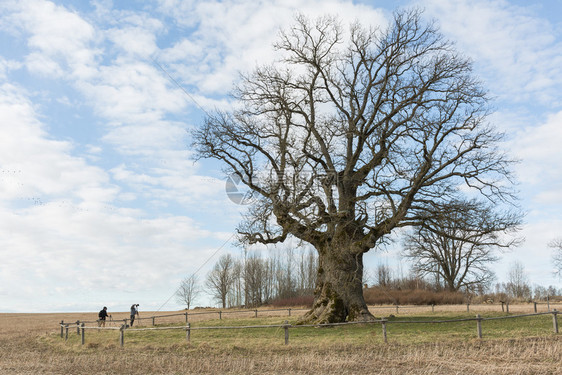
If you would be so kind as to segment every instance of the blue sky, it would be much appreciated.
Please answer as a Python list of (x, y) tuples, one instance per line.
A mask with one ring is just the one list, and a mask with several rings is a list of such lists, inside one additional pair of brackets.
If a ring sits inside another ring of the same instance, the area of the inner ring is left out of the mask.
[[(346, 22), (358, 19), (365, 24), (381, 24), (387, 21), (395, 5), (424, 7), (426, 17), (437, 19), (445, 36), (455, 41), (458, 49), (473, 59), (476, 73), (495, 99), (491, 122), (509, 135), (504, 148), (521, 161), (516, 167), (522, 208), (528, 213), (522, 233), (527, 242), (504, 255), (495, 268), (499, 281), (504, 280), (511, 261), (522, 261), (532, 284), (562, 286), (552, 274), (548, 241), (562, 235), (562, 147), (562, 30), (561, 1), (443, 0), (381, 1), (299, 0), (256, 1), (236, 0), (214, 1), (87, 1), (3, 0), (0, 4), (0, 258), (0, 311), (97, 311), (103, 304), (118, 312), (137, 302), (146, 310), (159, 308), (168, 300), (183, 277), (199, 269), (201, 279), (222, 252), (241, 252), (229, 241), (243, 208), (231, 202), (225, 193), (225, 178), (217, 164), (209, 161), (193, 162), (188, 131), (202, 122), (206, 110), (229, 107), (228, 93), (240, 73), (273, 58), (272, 44), (280, 27), (289, 26), (296, 11), (308, 15), (337, 14)], [(401, 262), (394, 248), (384, 252), (371, 251), (366, 258), (367, 267)], [(158, 64), (180, 83), (189, 96), (176, 86)], [(180, 308), (172, 298), (162, 309)]]

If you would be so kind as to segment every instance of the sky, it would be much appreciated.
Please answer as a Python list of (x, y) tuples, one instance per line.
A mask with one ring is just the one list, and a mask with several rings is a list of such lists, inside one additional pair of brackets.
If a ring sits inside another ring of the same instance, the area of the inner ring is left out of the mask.
[[(0, 312), (96, 311), (107, 305), (110, 311), (125, 311), (133, 303), (139, 303), (141, 310), (172, 310), (182, 308), (172, 297), (181, 279), (195, 272), (201, 280), (223, 253), (240, 254), (232, 238), (244, 207), (231, 201), (225, 191), (227, 177), (217, 162), (194, 159), (188, 132), (203, 123), (206, 111), (230, 106), (229, 92), (241, 73), (274, 59), (272, 46), (281, 28), (290, 26), (297, 12), (312, 17), (337, 14), (345, 24), (357, 20), (366, 25), (381, 25), (389, 20), (395, 7), (421, 7), (427, 20), (435, 19), (444, 35), (456, 43), (456, 48), (474, 61), (474, 73), (489, 91), (494, 109), (488, 120), (508, 136), (502, 148), (521, 161), (515, 166), (521, 207), (527, 213), (521, 233), (525, 244), (502, 254), (494, 268), (499, 282), (504, 280), (513, 261), (522, 262), (531, 284), (562, 287), (561, 281), (552, 273), (550, 240), (562, 236), (562, 55), (562, 1), (453, 0), (353, 1), (336, 0), (110, 1), (0, 0)], [(397, 248), (370, 252), (365, 257), (366, 268), (374, 269), (377, 264), (405, 265)], [(209, 297), (203, 296), (198, 304), (213, 305)]]

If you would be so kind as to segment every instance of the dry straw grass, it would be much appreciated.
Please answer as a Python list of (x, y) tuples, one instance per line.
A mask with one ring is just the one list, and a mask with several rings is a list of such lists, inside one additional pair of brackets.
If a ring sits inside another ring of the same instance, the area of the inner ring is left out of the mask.
[[(92, 314), (68, 314), (0, 314), (0, 374), (215, 374), (219, 373), (240, 374), (360, 374), (549, 374), (558, 373), (562, 351), (562, 338), (546, 332), (541, 336), (506, 339), (441, 339), (434, 342), (408, 342), (383, 344), (378, 336), (370, 340), (333, 340), (316, 336), (291, 339), (291, 345), (285, 346), (280, 339), (254, 343), (245, 334), (239, 333), (234, 340), (221, 341), (220, 334), (213, 337), (200, 337), (191, 344), (176, 339), (166, 345), (156, 341), (135, 340), (129, 336), (125, 348), (120, 348), (116, 339), (88, 340), (85, 346), (78, 345), (79, 336), (74, 333), (67, 343), (60, 339), (57, 323), (61, 320), (92, 320)], [(448, 313), (462, 312), (467, 306), (447, 306)], [(529, 311), (529, 305), (510, 306), (510, 311)], [(427, 314), (428, 307), (420, 308), (418, 313)], [(499, 306), (484, 307), (496, 312)], [(113, 318), (119, 318), (121, 314), (113, 314)], [(237, 319), (250, 319), (247, 315)], [(416, 314), (413, 307), (409, 314)], [(197, 319), (203, 320), (205, 316), (201, 315)], [(348, 334), (338, 332), (335, 336)]]

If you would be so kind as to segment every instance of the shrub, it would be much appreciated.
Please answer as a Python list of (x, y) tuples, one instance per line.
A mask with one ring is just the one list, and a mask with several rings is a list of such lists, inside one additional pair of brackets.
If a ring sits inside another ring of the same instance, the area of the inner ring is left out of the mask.
[(429, 290), (417, 289), (395, 289), (391, 290), (380, 287), (372, 287), (364, 289), (364, 297), (367, 304), (387, 304), (410, 305), (452, 304), (463, 304), (466, 300), (465, 295), (460, 292), (440, 291), (438, 292)]
[(299, 306), (312, 307), (314, 299), (314, 295), (306, 295), (302, 296), (298, 296), (286, 298), (279, 298), (271, 301), (270, 304), (275, 307), (282, 307)]

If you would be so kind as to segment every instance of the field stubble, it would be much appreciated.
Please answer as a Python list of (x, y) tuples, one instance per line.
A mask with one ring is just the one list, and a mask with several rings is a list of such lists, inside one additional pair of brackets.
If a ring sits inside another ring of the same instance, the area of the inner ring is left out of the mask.
[[(549, 316), (537, 322), (537, 335), (529, 337), (517, 337), (521, 332), (515, 331), (511, 338), (498, 338), (491, 334), (480, 340), (473, 338), (475, 329), (472, 324), (460, 327), (458, 336), (448, 334), (446, 330), (429, 337), (427, 341), (411, 338), (425, 335), (416, 327), (410, 331), (407, 327), (389, 325), (389, 344), (382, 343), (379, 324), (369, 328), (366, 334), (364, 328), (291, 330), (290, 346), (283, 345), (282, 330), (270, 331), (274, 339), (260, 339), (261, 330), (246, 333), (239, 330), (223, 341), (220, 331), (193, 331), (192, 344), (182, 340), (183, 330), (173, 334), (178, 337), (167, 342), (155, 333), (127, 333), (125, 348), (119, 347), (116, 332), (87, 332), (86, 345), (81, 346), (75, 330), (66, 343), (59, 336), (58, 322), (64, 319), (69, 321), (92, 320), (92, 314), (67, 314), (0, 314), (0, 374), (199, 374), (205, 373), (256, 374), (379, 374), (550, 374), (561, 373), (562, 339), (548, 331)], [(253, 320), (247, 317), (209, 321), (210, 324), (245, 324)], [(264, 317), (259, 322), (267, 324), (282, 321), (287, 317)], [(412, 309), (407, 315), (427, 313), (427, 307), (424, 311)], [(451, 307), (444, 314), (458, 314), (462, 306), (455, 312)], [(123, 319), (127, 314), (113, 314), (114, 319)], [(195, 320), (203, 321), (204, 315)], [(529, 325), (530, 319), (522, 324)], [(148, 336), (134, 337), (139, 334)]]

